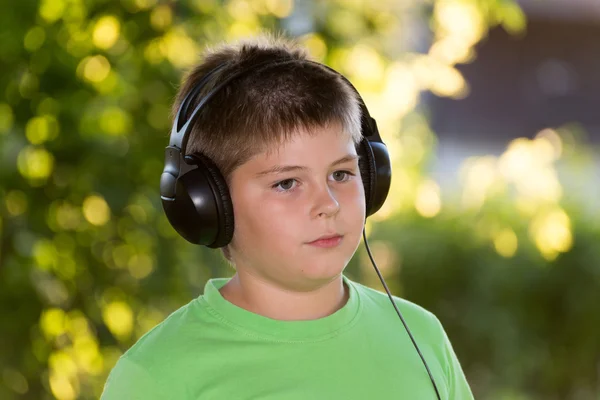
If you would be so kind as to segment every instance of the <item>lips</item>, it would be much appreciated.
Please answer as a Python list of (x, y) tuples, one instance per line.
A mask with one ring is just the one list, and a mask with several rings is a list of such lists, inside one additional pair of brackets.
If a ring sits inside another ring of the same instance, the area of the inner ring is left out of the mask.
[(327, 234), (320, 237), (308, 243), (314, 243), (318, 241), (323, 240), (335, 238), (341, 237), (342, 235), (335, 233), (331, 234)]
[(313, 247), (325, 249), (330, 249), (338, 247), (343, 240), (343, 236), (338, 234), (329, 235), (325, 235), (318, 239), (312, 242), (308, 243), (308, 245)]

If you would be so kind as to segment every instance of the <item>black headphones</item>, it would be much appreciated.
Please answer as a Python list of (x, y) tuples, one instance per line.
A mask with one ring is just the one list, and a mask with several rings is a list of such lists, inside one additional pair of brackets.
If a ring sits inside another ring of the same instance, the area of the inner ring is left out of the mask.
[(370, 216), (381, 208), (389, 191), (391, 180), (391, 163), (387, 149), (381, 138), (375, 121), (370, 115), (359, 93), (345, 77), (329, 67), (311, 60), (295, 60), (275, 61), (271, 60), (248, 69), (237, 70), (218, 83), (202, 98), (185, 123), (184, 119), (192, 101), (208, 83), (211, 77), (224, 68), (227, 64), (222, 64), (206, 74), (200, 82), (186, 95), (175, 117), (170, 136), (169, 146), (165, 150), (165, 165), (160, 181), (160, 192), (164, 210), (169, 221), (178, 233), (191, 243), (217, 248), (225, 246), (231, 241), (234, 229), (234, 215), (232, 202), (226, 181), (214, 163), (205, 155), (198, 153), (185, 155), (189, 134), (203, 107), (220, 89), (242, 75), (259, 69), (274, 68), (284, 64), (299, 63), (309, 63), (319, 65), (341, 76), (356, 93), (361, 110), (361, 130), (363, 138), (356, 148), (359, 158), (359, 167), (365, 191), (366, 201), (366, 217)]

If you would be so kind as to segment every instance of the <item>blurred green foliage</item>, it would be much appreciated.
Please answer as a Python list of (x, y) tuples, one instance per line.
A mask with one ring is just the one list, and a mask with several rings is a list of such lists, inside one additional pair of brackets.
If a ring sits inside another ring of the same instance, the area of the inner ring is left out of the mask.
[[(600, 223), (596, 215), (584, 212), (581, 198), (564, 197), (554, 165), (589, 170), (590, 149), (579, 145), (571, 129), (545, 130), (533, 140), (514, 141), (501, 158), (481, 157), (466, 163), (460, 199), (446, 199), (426, 172), (435, 148), (435, 138), (417, 105), (421, 90), (457, 98), (468, 95), (468, 85), (454, 66), (474, 58), (474, 46), (497, 24), (513, 34), (525, 34), (525, 19), (515, 2), (502, 0), (435, 0), (422, 7), (421, 1), (365, 1), (297, 2), (289, 0), (222, 1), (94, 0), (25, 0), (0, 12), (0, 153), (0, 399), (98, 398), (108, 373), (120, 355), (142, 335), (171, 312), (199, 294), (207, 278), (232, 274), (218, 252), (192, 246), (177, 236), (164, 217), (157, 190), (169, 128), (169, 106), (184, 69), (197, 61), (203, 46), (268, 30), (286, 29), (303, 17), (312, 23), (299, 37), (313, 55), (349, 76), (363, 94), (394, 157), (394, 184), (385, 208), (367, 224), (373, 251), (394, 292), (431, 310), (443, 321), (478, 399), (597, 399), (600, 385), (600, 249)], [(362, 247), (348, 268), (348, 275), (380, 289)], [(430, 27), (431, 46), (425, 54), (410, 52), (411, 26)]]

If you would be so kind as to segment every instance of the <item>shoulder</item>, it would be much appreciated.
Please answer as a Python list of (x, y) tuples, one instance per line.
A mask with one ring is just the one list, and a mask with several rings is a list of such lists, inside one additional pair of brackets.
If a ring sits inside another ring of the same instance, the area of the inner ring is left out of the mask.
[(163, 352), (173, 348), (174, 339), (179, 338), (181, 339), (196, 321), (194, 313), (195, 303), (199, 299), (195, 299), (173, 312), (162, 321), (139, 338), (136, 343), (127, 350), (123, 356), (131, 360), (142, 364), (148, 359), (154, 359)]
[[(419, 345), (420, 349), (428, 360), (429, 367), (433, 368), (432, 372), (443, 379), (450, 399), (474, 399), (469, 386), (448, 336), (439, 319), (431, 312), (419, 305), (396, 296), (391, 296)], [(364, 309), (362, 313), (370, 319), (370, 324), (377, 324), (379, 328), (389, 327), (388, 321), (394, 321), (397, 328), (398, 316), (391, 303), (387, 294), (373, 289), (356, 282), (352, 282), (359, 294)]]
[[(189, 339), (192, 331), (198, 331), (199, 325), (202, 325), (201, 317), (196, 309), (197, 298), (172, 313), (165, 319), (138, 339), (119, 359), (111, 371), (106, 382), (102, 399), (123, 398), (123, 393), (130, 393), (132, 399), (143, 398), (153, 399), (161, 396), (161, 382), (170, 381), (177, 378), (173, 372), (178, 370), (177, 365), (184, 357), (189, 348)], [(174, 394), (169, 388), (169, 395)]]
[(109, 400), (126, 398), (129, 399), (143, 399), (147, 400), (164, 398), (166, 394), (162, 392), (162, 388), (145, 368), (133, 361), (129, 360), (126, 356), (122, 356), (110, 373), (103, 389), (101, 400)]
[[(388, 294), (385, 292), (377, 290), (355, 281), (347, 280), (353, 284), (362, 300), (368, 302), (365, 306), (368, 307), (374, 305), (380, 306), (386, 304), (393, 312), (393, 307), (391, 304)], [(418, 315), (424, 318), (436, 318), (433, 313), (421, 306), (415, 303), (397, 296), (392, 295), (392, 298), (397, 306), (401, 307), (402, 311), (406, 311), (412, 314)]]
[[(425, 334), (429, 341), (438, 342), (443, 339), (444, 333), (442, 325), (439, 320), (433, 313), (422, 306), (403, 298), (396, 296), (392, 296), (392, 298), (410, 328)], [(397, 319), (399, 318), (391, 302), (387, 293), (374, 289), (360, 283), (354, 281), (350, 281), (354, 286), (358, 293), (362, 303), (363, 308), (369, 313), (383, 319)]]

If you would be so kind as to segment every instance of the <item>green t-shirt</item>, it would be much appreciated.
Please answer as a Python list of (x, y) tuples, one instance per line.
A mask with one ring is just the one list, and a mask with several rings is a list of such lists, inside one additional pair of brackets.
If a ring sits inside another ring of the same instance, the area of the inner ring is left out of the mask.
[[(380, 399), (436, 399), (435, 391), (424, 366), (387, 295), (343, 277), (349, 288), (349, 300), (341, 309), (329, 316), (312, 321), (279, 321), (258, 315), (236, 306), (224, 299), (218, 290), (229, 280), (225, 278), (208, 280), (204, 294), (179, 309), (146, 334), (121, 357), (111, 372), (104, 388), (103, 400), (126, 399), (275, 400), (340, 399), (347, 400)], [(406, 300), (394, 298), (432, 372), (442, 399), (473, 399), (470, 389), (450, 343), (438, 319), (430, 312)]]

